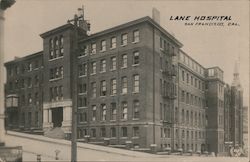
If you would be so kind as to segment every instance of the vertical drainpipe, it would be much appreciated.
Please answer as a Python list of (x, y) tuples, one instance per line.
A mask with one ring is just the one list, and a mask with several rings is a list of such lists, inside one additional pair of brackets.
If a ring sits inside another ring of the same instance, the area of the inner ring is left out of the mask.
[(155, 28), (153, 25), (153, 144), (155, 144)]

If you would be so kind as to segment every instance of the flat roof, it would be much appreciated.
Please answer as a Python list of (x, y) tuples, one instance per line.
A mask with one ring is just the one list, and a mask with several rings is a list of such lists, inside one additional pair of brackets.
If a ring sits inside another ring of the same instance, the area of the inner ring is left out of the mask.
[(43, 55), (43, 51), (40, 51), (32, 54), (26, 55), (28, 56), (20, 57), (21, 58), (17, 57), (13, 60), (9, 61), (3, 64), (6, 66), (6, 65), (15, 63), (26, 60), (30, 59), (34, 57), (36, 57), (42, 55)]
[(147, 22), (154, 26), (155, 27), (162, 32), (171, 39), (174, 43), (180, 47), (181, 47), (184, 45), (179, 41), (172, 35), (168, 32), (162, 27), (151, 18), (149, 16), (145, 16), (145, 17), (140, 18), (120, 25), (98, 32), (91, 35), (86, 38), (79, 39), (81, 40), (79, 41), (84, 41), (98, 37), (115, 31), (119, 30), (135, 25), (145, 22)]

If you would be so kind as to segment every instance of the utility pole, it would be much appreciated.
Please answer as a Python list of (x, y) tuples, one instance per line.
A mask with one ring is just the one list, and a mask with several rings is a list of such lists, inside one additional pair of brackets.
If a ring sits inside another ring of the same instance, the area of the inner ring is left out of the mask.
[(72, 98), (72, 120), (71, 147), (71, 162), (77, 162), (77, 119), (78, 99), (78, 62), (77, 58), (79, 50), (78, 45), (78, 39), (79, 31), (82, 30), (83, 32), (84, 33), (90, 30), (90, 24), (85, 20), (84, 19), (84, 12), (83, 7), (78, 9), (79, 15), (74, 15), (74, 17), (72, 20), (68, 20), (68, 23), (72, 23), (73, 25), (73, 42), (72, 46), (73, 52), (71, 65), (72, 71), (72, 82), (75, 82), (71, 84), (72, 86), (71, 96)]
[(4, 112), (4, 92), (4, 19), (5, 21), (4, 15), (4, 11), (8, 8), (12, 6), (15, 2), (15, 0), (0, 0), (0, 146), (3, 145), (4, 145), (5, 127), (4, 124), (5, 117)]
[(77, 104), (78, 98), (77, 100), (78, 94), (77, 90), (78, 80), (78, 73), (77, 60), (78, 42), (78, 35), (77, 31), (78, 25), (78, 21), (79, 17), (76, 15), (75, 15), (73, 20), (69, 20), (68, 23), (73, 22), (74, 27), (73, 32), (73, 54), (71, 57), (72, 57), (72, 73), (73, 77), (72, 81), (74, 81), (74, 83), (72, 85), (72, 89), (71, 93), (72, 99), (72, 127), (71, 132), (72, 130), (71, 137), (71, 162), (77, 162), (77, 110), (78, 102)]

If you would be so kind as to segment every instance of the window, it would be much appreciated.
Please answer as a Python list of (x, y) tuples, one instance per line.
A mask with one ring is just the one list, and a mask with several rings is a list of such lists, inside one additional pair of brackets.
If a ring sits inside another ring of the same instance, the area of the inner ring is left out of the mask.
[[(24, 79), (21, 79), (21, 83), (20, 84), (21, 85), (21, 88), (24, 88), (25, 87), (25, 80)], [(35, 82), (36, 82), (36, 79), (35, 79)], [(36, 78), (36, 77), (35, 77)]]
[(182, 108), (182, 115), (181, 113), (182, 123), (186, 122), (185, 121), (184, 110)]
[(116, 128), (112, 127), (110, 133), (111, 133), (111, 137), (116, 137)]
[(164, 41), (162, 37), (160, 37), (160, 49), (163, 49), (164, 45)]
[(85, 97), (80, 96), (78, 102), (79, 100), (78, 105), (78, 107), (86, 107), (87, 105), (87, 98)]
[(139, 127), (133, 127), (133, 137), (139, 137), (139, 132), (140, 134), (139, 130)]
[(182, 71), (182, 81), (185, 81), (185, 73), (186, 72)]
[(138, 65), (139, 63), (139, 52), (137, 51), (133, 53), (133, 63), (134, 65)]
[(182, 130), (182, 138), (185, 138), (185, 132), (186, 131)]
[(107, 109), (106, 111), (106, 106), (107, 105), (103, 104), (101, 106), (101, 120), (104, 121), (106, 120), (106, 116), (107, 114), (106, 113)]
[(107, 41), (103, 40), (101, 42), (101, 51), (106, 51), (106, 42)]
[(111, 49), (117, 48), (116, 47), (116, 37), (112, 37), (111, 40), (111, 45), (110, 43), (111, 47), (110, 45)]
[(181, 101), (184, 102), (185, 102), (185, 91), (182, 90), (181, 93)]
[(138, 93), (139, 91), (139, 86), (140, 82), (139, 79), (139, 75), (137, 74), (133, 76), (133, 92), (134, 92)]
[(79, 66), (79, 76), (83, 76), (87, 75), (87, 64), (85, 63), (80, 65)]
[(189, 104), (190, 103), (189, 98), (189, 93), (186, 93), (186, 103)]
[(82, 112), (80, 113), (79, 114), (79, 122), (86, 122), (87, 120), (87, 113), (86, 112)]
[[(37, 74), (34, 79), (35, 81), (34, 80), (36, 87), (39, 83), (39, 78)], [(24, 88), (24, 84), (23, 81), (25, 80), (21, 80), (21, 87)]]
[(96, 96), (96, 82), (92, 82), (91, 84), (91, 88), (92, 92), (91, 95), (94, 99)]
[(86, 93), (87, 91), (86, 84), (84, 83), (80, 83), (79, 86), (79, 93), (81, 94), (82, 93)]
[(122, 137), (127, 137), (127, 127), (122, 127), (121, 129)]
[(107, 94), (107, 92), (106, 81), (101, 81), (101, 87), (100, 85), (101, 91), (100, 92), (100, 96), (106, 96)]
[(160, 103), (160, 120), (164, 119), (163, 118), (163, 112), (162, 103)]
[(175, 121), (177, 124), (178, 120), (178, 115), (179, 115), (177, 107), (175, 109)]
[(117, 91), (117, 84), (116, 79), (111, 79), (111, 95), (116, 95)]
[(59, 86), (59, 91), (58, 89), (59, 93), (58, 94), (60, 99), (62, 100), (63, 98), (63, 86)]
[(195, 124), (196, 126), (198, 121), (197, 120), (197, 112), (195, 112)]
[(127, 77), (122, 77), (122, 94), (127, 94), (127, 90), (128, 92), (127, 87)]
[(116, 62), (116, 57), (111, 57), (111, 63), (110, 70), (116, 70), (117, 63)]
[[(34, 69), (38, 69), (39, 67), (39, 61), (37, 59), (34, 63)], [(19, 72), (19, 68), (17, 66), (16, 68), (16, 74), (20, 73)]]
[(93, 128), (92, 127), (91, 132), (92, 137), (96, 137), (96, 129)]
[(189, 83), (189, 74), (187, 72), (186, 77), (186, 81), (188, 85)]
[(127, 34), (125, 33), (126, 34), (122, 34), (121, 39), (121, 45), (123, 46), (127, 45)]
[(92, 121), (96, 121), (96, 105), (93, 105), (92, 108)]
[(88, 52), (88, 49), (86, 45), (80, 45), (79, 48), (80, 49), (79, 56), (86, 56)]
[(191, 121), (190, 122), (192, 126), (193, 124), (193, 112), (191, 111), (190, 117)]
[(91, 55), (94, 54), (96, 54), (96, 45), (97, 44), (93, 43), (91, 45)]
[(135, 100), (133, 103), (133, 109), (134, 107), (133, 112), (133, 117), (134, 119), (138, 119), (139, 117), (139, 112), (140, 104), (138, 100)]
[(31, 104), (32, 102), (32, 98), (30, 92), (28, 95), (28, 103)]
[(123, 102), (122, 105), (122, 119), (127, 120), (127, 102)]
[(32, 81), (30, 77), (29, 77), (27, 81), (27, 83), (28, 87), (32, 87)]
[(50, 87), (50, 101), (53, 101), (54, 99), (53, 89), (54, 88)]
[(102, 137), (106, 137), (106, 132), (105, 128), (101, 128), (100, 133), (101, 138)]
[(91, 65), (91, 74), (96, 74), (96, 62), (92, 62)]
[(60, 57), (63, 56), (64, 50), (63, 46), (64, 42), (63, 36), (60, 36), (59, 45), (60, 45), (59, 49), (60, 47), (60, 54), (59, 55)]
[(208, 76), (214, 76), (214, 69), (208, 69)]
[(187, 109), (186, 114), (186, 123), (189, 124), (189, 111)]
[(117, 111), (116, 107), (116, 103), (111, 103), (111, 120), (116, 120)]
[(100, 72), (106, 72), (106, 60), (101, 60), (101, 63)]
[(125, 54), (123, 55), (122, 56), (122, 68), (126, 68), (127, 66), (127, 55)]
[(133, 30), (133, 42), (139, 42), (139, 30), (135, 30), (134, 32)]
[(191, 76), (191, 85), (193, 85), (193, 76)]
[(39, 93), (37, 91), (35, 94), (34, 101), (37, 106), (39, 103)]

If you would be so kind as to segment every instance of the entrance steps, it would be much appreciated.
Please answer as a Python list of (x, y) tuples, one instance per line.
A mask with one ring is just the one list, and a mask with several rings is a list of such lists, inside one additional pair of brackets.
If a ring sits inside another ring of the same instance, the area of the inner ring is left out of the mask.
[(65, 138), (65, 134), (63, 130), (59, 127), (54, 127), (56, 128), (52, 128), (45, 132), (44, 131), (44, 136), (52, 138), (60, 139), (64, 139)]

